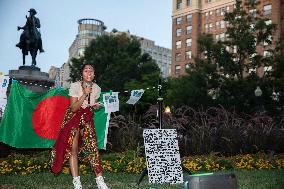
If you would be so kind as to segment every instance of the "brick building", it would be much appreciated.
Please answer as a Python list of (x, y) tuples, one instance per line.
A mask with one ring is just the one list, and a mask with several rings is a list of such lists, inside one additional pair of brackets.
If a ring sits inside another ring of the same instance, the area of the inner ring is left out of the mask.
[[(172, 76), (178, 76), (186, 73), (186, 69), (190, 69), (191, 65), (194, 64), (194, 59), (197, 55), (197, 40), (200, 34), (205, 33), (212, 33), (215, 40), (225, 40), (226, 36), (226, 27), (227, 23), (223, 20), (224, 18), (225, 12), (234, 10), (235, 0), (173, 0), (172, 19)], [(279, 26), (273, 37), (274, 44), (279, 40), (280, 34), (284, 32), (284, 0), (258, 0), (259, 4), (257, 8), (263, 15), (269, 19), (267, 23), (275, 23)], [(263, 46), (257, 48), (258, 53), (262, 53), (266, 56), (265, 45), (264, 43)], [(250, 13), (253, 13), (257, 10), (249, 10)]]

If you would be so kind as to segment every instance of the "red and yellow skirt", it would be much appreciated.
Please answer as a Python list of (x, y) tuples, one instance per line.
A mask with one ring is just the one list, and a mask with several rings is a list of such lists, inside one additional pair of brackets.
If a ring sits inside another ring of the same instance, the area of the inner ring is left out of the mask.
[(98, 146), (93, 119), (93, 113), (90, 108), (81, 109), (77, 112), (73, 113), (69, 107), (65, 114), (60, 130), (59, 135), (52, 149), (51, 154), (50, 161), (51, 169), (53, 173), (59, 173), (62, 169), (63, 166), (70, 156), (73, 142), (76, 132), (80, 131), (79, 132), (78, 146), (79, 150), (78, 157), (80, 161), (86, 161), (90, 162), (93, 171), (97, 174), (102, 172), (102, 168), (100, 159), (99, 155)]

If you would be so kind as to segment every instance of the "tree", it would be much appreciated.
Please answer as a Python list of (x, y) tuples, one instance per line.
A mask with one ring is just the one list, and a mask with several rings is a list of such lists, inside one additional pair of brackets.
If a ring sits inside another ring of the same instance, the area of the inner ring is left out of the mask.
[[(265, 43), (272, 44), (272, 35), (276, 28), (276, 24), (269, 23), (267, 18), (263, 18), (260, 12), (256, 11), (257, 1), (250, 1), (246, 0), (243, 5), (241, 0), (236, 0), (236, 8), (231, 12), (226, 12), (224, 19), (228, 24), (226, 32), (227, 40), (223, 42), (231, 51), (230, 53), (232, 58), (235, 70), (227, 69), (228, 64), (220, 65), (224, 67), (225, 74), (229, 74), (229, 75), (237, 73), (237, 77), (242, 80), (244, 76), (243, 71), (247, 71), (250, 69), (256, 69), (262, 66), (268, 66), (271, 62), (269, 58), (262, 55), (257, 52), (256, 46)], [(268, 51), (273, 52), (269, 48)], [(252, 11), (249, 14), (248, 11)]]
[[(254, 91), (257, 85), (260, 85), (263, 91), (263, 96), (264, 102), (269, 103), (272, 87), (268, 80), (260, 79), (253, 71), (244, 81), (244, 76), (243, 72), (252, 69), (256, 69), (262, 66), (267, 66), (273, 64), (273, 56), (269, 57), (265, 57), (257, 51), (257, 45), (262, 45), (264, 42), (268, 44), (265, 48), (273, 54), (272, 47), (272, 35), (276, 28), (275, 24), (268, 23), (266, 18), (261, 17), (261, 12), (253, 12), (257, 4), (253, 1), (244, 2), (237, 0), (235, 9), (231, 12), (226, 13), (224, 20), (227, 24), (227, 30), (218, 41), (215, 41), (212, 34), (204, 34), (199, 37), (198, 44), (199, 56), (195, 60), (195, 65), (188, 75), (178, 78), (170, 79), (168, 93), (169, 103), (175, 106), (189, 105), (195, 107), (202, 106), (206, 107), (220, 104), (227, 108), (235, 108), (240, 111), (254, 111), (255, 101)], [(281, 70), (281, 64), (278, 64), (279, 70)]]
[(73, 58), (71, 60), (72, 64), (69, 64), (70, 70), (70, 78), (71, 82), (74, 82), (78, 80), (81, 80), (81, 67), (84, 61), (84, 59), (82, 58), (77, 58), (79, 59)]
[[(141, 54), (140, 44), (138, 40), (134, 37), (129, 37), (124, 34), (113, 36), (104, 35), (98, 37), (94, 40), (90, 44), (85, 50), (84, 57), (77, 59), (72, 59), (71, 73), (70, 76), (72, 80), (76, 80), (78, 76), (79, 67), (84, 63), (90, 63), (94, 65), (96, 74), (96, 79), (98, 83), (99, 83), (103, 90), (110, 90), (123, 91), (125, 83), (132, 81), (136, 81), (141, 79), (141, 75), (143, 71), (141, 73), (141, 61), (143, 56)], [(153, 61), (151, 64), (155, 64)], [(154, 72), (157, 70), (151, 70)]]
[[(125, 95), (122, 93), (126, 90), (138, 89), (142, 88), (144, 89), (148, 87), (156, 86), (160, 75), (160, 70), (156, 63), (149, 54), (141, 54), (140, 42), (134, 37), (130, 36), (130, 37), (125, 34), (119, 35), (105, 35), (97, 37), (95, 40), (91, 41), (90, 45), (86, 48), (84, 56), (78, 59), (72, 59), (70, 78), (74, 81), (79, 79), (81, 65), (84, 63), (89, 63), (94, 65), (96, 77), (95, 78), (97, 82), (102, 89), (102, 91), (107, 91), (111, 90), (120, 92), (122, 104), (129, 98), (129, 94)], [(143, 95), (142, 102), (143, 110), (150, 105), (148, 104), (154, 103), (153, 94)]]
[(135, 113), (142, 114), (146, 112), (150, 106), (151, 105), (156, 104), (157, 100), (158, 93), (156, 88), (161, 74), (160, 75), (160, 70), (158, 66), (152, 58), (148, 53), (146, 53), (141, 56), (139, 65), (138, 70), (139, 74), (139, 78), (137, 80), (133, 80), (125, 83), (125, 90), (144, 89), (148, 89), (146, 90), (145, 90), (143, 95), (138, 104), (135, 105)]
[(180, 107), (186, 105), (193, 107), (205, 106), (205, 107), (213, 105), (212, 99), (208, 93), (208, 89), (217, 88), (217, 84), (216, 75), (215, 70), (216, 72), (216, 64), (209, 64), (203, 61), (199, 61), (197, 58), (195, 65), (191, 70), (187, 70), (189, 74), (176, 78), (169, 78), (167, 84), (167, 96), (165, 104), (174, 106), (175, 107)]

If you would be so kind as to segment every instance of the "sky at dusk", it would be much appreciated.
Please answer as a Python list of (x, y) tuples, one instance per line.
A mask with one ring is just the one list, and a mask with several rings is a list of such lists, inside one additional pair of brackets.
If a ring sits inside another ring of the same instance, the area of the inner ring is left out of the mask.
[[(0, 0), (0, 22), (1, 26), (0, 33), (0, 71), (7, 75), (10, 70), (15, 70), (22, 65), (22, 54), (20, 49), (15, 46), (19, 41), (20, 35), (23, 30), (17, 31), (17, 26), (24, 26), (26, 20), (25, 15), (29, 15), (28, 10), (33, 7), (38, 12), (36, 16), (40, 19), (41, 25), (40, 29), (42, 37), (45, 53), (42, 53), (37, 56), (37, 65), (43, 72), (47, 72), (51, 66), (61, 67), (63, 63), (68, 60), (68, 49), (74, 40), (77, 33), (78, 26), (77, 21), (82, 18), (93, 18), (103, 21), (107, 27), (106, 31), (110, 31), (114, 28), (120, 31), (125, 31), (129, 30), (131, 34), (154, 40), (156, 45), (168, 48), (171, 48), (171, 24), (172, 2), (171, 0), (88, 0)], [(26, 65), (31, 65), (31, 58), (30, 55), (26, 57)]]

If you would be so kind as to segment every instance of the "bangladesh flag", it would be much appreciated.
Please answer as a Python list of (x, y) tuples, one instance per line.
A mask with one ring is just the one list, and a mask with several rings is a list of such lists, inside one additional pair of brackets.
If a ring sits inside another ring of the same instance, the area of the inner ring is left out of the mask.
[[(68, 91), (58, 88), (54, 88), (44, 93), (34, 93), (20, 85), (17, 81), (13, 80), (6, 108), (0, 126), (0, 141), (16, 148), (51, 148), (55, 142), (59, 132), (60, 126), (66, 110), (69, 105), (69, 100)], [(109, 115), (105, 113), (104, 108), (101, 108), (95, 112), (94, 120), (96, 128), (95, 127), (98, 141), (99, 149), (105, 149), (107, 140), (107, 132), (109, 120)]]

